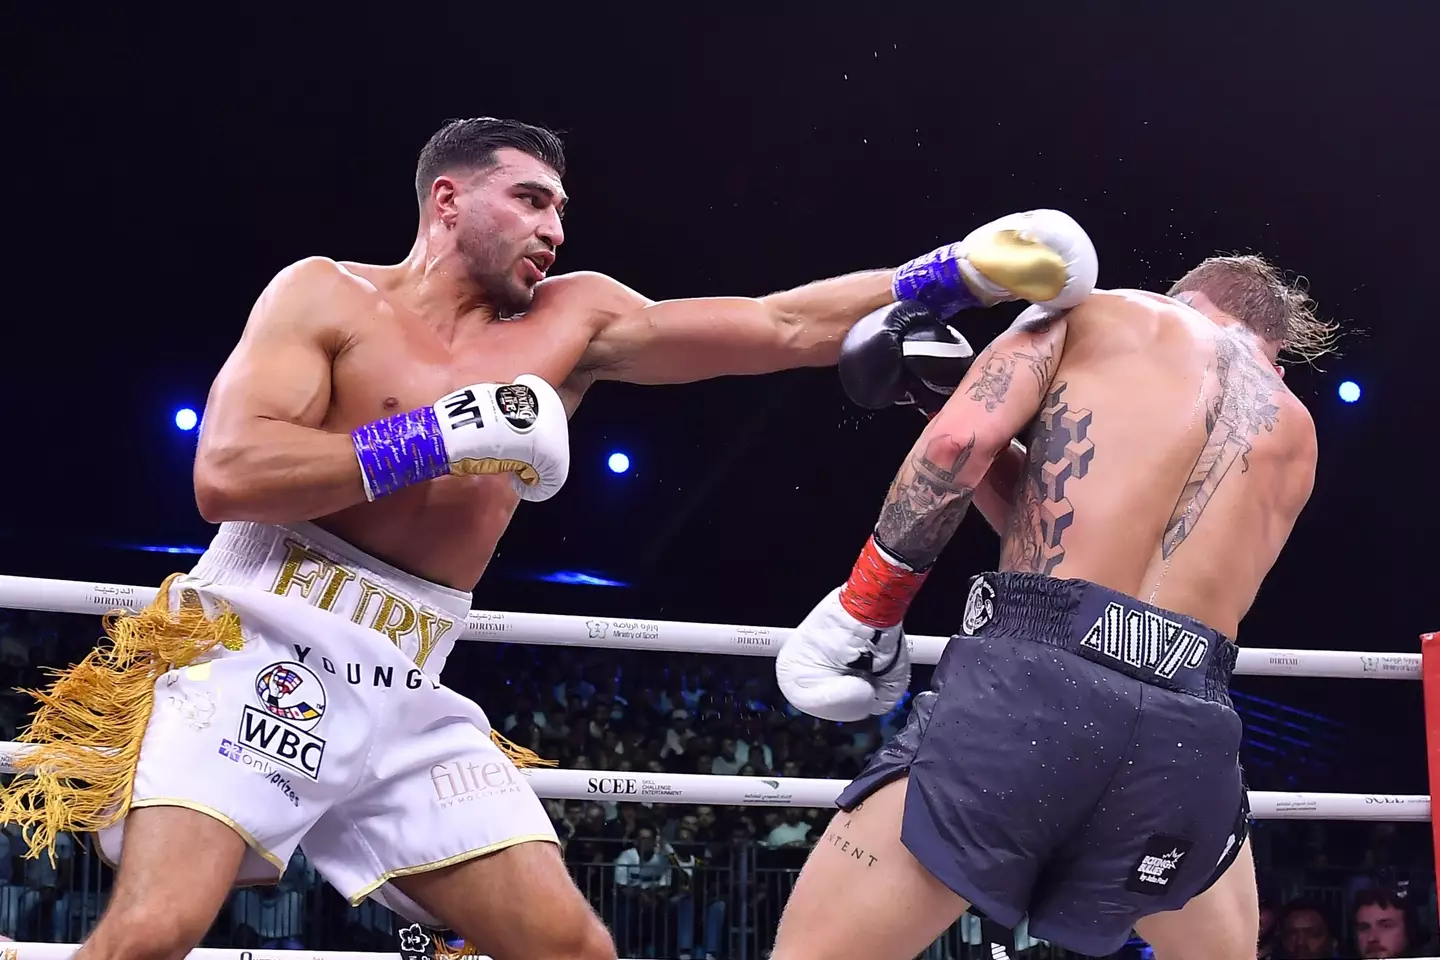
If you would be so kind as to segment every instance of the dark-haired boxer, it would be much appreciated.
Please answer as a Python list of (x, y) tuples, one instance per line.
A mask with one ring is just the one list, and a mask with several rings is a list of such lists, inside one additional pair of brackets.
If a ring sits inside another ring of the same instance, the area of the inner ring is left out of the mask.
[[(901, 624), (905, 611), (973, 501), (1003, 536), (999, 570), (974, 577), (955, 611), (960, 628), (935, 671), (933, 689), (917, 696), (907, 724), (838, 798), (841, 809), (798, 880), (781, 923), (774, 960), (902, 960), (916, 955), (971, 905), (1010, 928), (1028, 914), (1031, 935), (1091, 956), (1117, 951), (1136, 924), (1162, 959), (1249, 960), (1256, 940), (1257, 910), (1238, 754), (1242, 726), (1227, 697), (1237, 628), (1310, 495), (1316, 460), (1316, 435), (1308, 411), (1282, 384), (1276, 356), (1287, 348), (1310, 358), (1330, 348), (1334, 328), (1315, 320), (1304, 298), (1259, 257), (1209, 259), (1174, 286), (1168, 297), (1135, 291), (1098, 292), (1069, 312), (1031, 308), (982, 352), (903, 462), (848, 582), (825, 597), (787, 641), (776, 663), (780, 685), (792, 704), (817, 717), (850, 721), (891, 710), (909, 683), (908, 655)], [(901, 362), (873, 319), (858, 323), (841, 353), (841, 373), (856, 400), (874, 407), (887, 397), (854, 387), (882, 383)]]
[(311, 257), (281, 271), (261, 295), (208, 400), (194, 470), (199, 511), (221, 529), (195, 569), (166, 585), (155, 607), (115, 625), (115, 642), (57, 679), (25, 739), (37, 744), (23, 776), (0, 792), (0, 819), (24, 823), (38, 853), (61, 831), (100, 831), (101, 848), (120, 868), (107, 911), (80, 950), (79, 960), (174, 960), (201, 940), (235, 883), (274, 882), (296, 848), (353, 904), (371, 897), (412, 921), (453, 928), (488, 956), (534, 960), (611, 960), (612, 939), (566, 872), (549, 818), (480, 707), (438, 682), (445, 659), (463, 628), (474, 588), (520, 501), (546, 501), (565, 484), (568, 468), (568, 416), (594, 382), (675, 383), (836, 363), (842, 338), (861, 316), (899, 298), (925, 302), (940, 315), (1004, 299), (1079, 300), (1094, 287), (1094, 247), (1069, 216), (1044, 211), (1007, 218), (898, 268), (851, 274), (764, 297), (651, 301), (609, 277), (584, 271), (546, 279), (564, 237), (564, 150), (553, 132), (518, 122), (479, 117), (445, 124), (421, 151), (414, 175), (419, 225), (408, 257), (383, 266)]

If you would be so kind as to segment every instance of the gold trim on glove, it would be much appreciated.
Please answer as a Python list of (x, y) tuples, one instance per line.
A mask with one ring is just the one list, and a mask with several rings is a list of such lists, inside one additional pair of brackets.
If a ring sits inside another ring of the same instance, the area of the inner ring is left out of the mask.
[(965, 256), (972, 266), (988, 281), (1032, 302), (1044, 302), (1059, 296), (1067, 281), (1069, 273), (1066, 263), (1057, 252), (1014, 229), (1007, 229), (977, 238), (968, 245)]
[(534, 466), (519, 460), (494, 458), (464, 458), (450, 463), (450, 472), (454, 475), (496, 475), (506, 473), (516, 474), (528, 487), (538, 483), (540, 479), (538, 472)]

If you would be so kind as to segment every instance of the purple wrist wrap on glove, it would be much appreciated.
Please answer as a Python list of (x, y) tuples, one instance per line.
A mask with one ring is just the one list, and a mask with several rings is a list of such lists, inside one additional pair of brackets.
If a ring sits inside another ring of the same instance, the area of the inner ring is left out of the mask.
[(961, 310), (981, 307), (985, 304), (967, 285), (959, 267), (960, 243), (953, 243), (904, 264), (897, 271), (892, 286), (892, 291), (897, 300), (910, 300), (920, 302), (945, 319)]
[(352, 439), (365, 481), (367, 496), (372, 501), (408, 486), (448, 474), (450, 467), (438, 420), (432, 407), (427, 406), (368, 423), (352, 431)]

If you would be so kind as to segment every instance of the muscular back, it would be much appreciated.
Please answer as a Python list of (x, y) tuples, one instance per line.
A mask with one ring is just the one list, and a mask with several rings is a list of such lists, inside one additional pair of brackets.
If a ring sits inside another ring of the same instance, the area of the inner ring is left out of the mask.
[[(1133, 290), (1098, 293), (1068, 314), (1063, 353), (1026, 436), (1028, 462), (1004, 536), (1001, 568), (1090, 580), (1198, 619), (1233, 637), (1310, 494), (1315, 461), (1314, 425), (1307, 411), (1245, 338), (1175, 300)], [(981, 395), (987, 379), (1008, 375), (1002, 363), (983, 372), (974, 392)]]

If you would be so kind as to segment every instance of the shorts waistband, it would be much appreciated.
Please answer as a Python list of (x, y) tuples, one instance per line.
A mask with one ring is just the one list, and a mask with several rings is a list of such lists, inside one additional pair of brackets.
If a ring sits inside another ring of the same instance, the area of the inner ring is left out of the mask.
[(385, 635), (423, 666), (428, 661), (438, 669), (453, 643), (464, 630), (471, 603), (470, 594), (420, 579), (373, 557), (311, 523), (276, 525), (247, 522), (223, 522), (212, 543), (190, 573), (192, 579), (214, 584), (247, 587), (304, 602)]
[(1229, 705), (1228, 687), (1239, 652), (1233, 641), (1194, 618), (1160, 608), (1101, 585), (1078, 579), (1058, 579), (1039, 574), (1015, 572), (987, 572), (972, 578), (962, 624), (962, 633), (971, 636), (1008, 635), (1067, 650), (1141, 681)]

